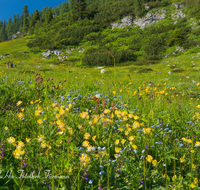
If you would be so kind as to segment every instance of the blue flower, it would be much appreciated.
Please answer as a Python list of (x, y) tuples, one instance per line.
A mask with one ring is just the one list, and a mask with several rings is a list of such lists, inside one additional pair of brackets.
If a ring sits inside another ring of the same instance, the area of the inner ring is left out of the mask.
[(89, 184), (92, 184), (93, 182), (93, 180), (89, 180)]
[(105, 172), (103, 171), (99, 172), (99, 174), (101, 175)]

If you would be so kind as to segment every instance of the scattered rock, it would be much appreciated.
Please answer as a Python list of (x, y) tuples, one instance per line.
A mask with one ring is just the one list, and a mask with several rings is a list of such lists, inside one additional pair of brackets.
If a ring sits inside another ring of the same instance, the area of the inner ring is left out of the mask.
[(164, 58), (169, 58), (170, 54), (166, 54)]
[(63, 54), (64, 53), (58, 50), (53, 50), (50, 52), (58, 56), (59, 55)]
[(157, 72), (156, 74), (161, 74), (161, 72)]
[(180, 11), (174, 14), (172, 14), (172, 19), (175, 20), (179, 19), (180, 18), (184, 18), (186, 16), (185, 13), (183, 13), (180, 9)]
[(83, 49), (82, 51), (80, 50), (76, 52), (81, 53), (85, 52), (84, 51)]
[(71, 51), (69, 50), (66, 51), (67, 53), (71, 53)]
[(105, 67), (98, 67), (95, 69), (103, 69)]
[(162, 63), (162, 64), (169, 63), (169, 61), (165, 61), (163, 62)]
[(51, 64), (50, 67), (54, 67), (55, 66)]
[(29, 53), (29, 51), (25, 51), (22, 53)]
[(37, 68), (41, 68), (41, 66), (36, 66)]
[(60, 57), (59, 55), (58, 59), (62, 59), (61, 55)]
[(176, 8), (177, 9), (184, 9), (185, 8), (184, 5), (181, 5), (176, 3), (172, 3)]
[(102, 75), (105, 71), (105, 69), (102, 69), (101, 71)]
[(161, 20), (166, 18), (165, 9), (161, 9), (163, 10), (157, 10), (155, 11), (153, 10), (147, 13), (147, 14), (144, 18), (140, 18), (134, 21), (134, 24), (140, 27), (141, 29), (146, 27), (147, 26), (151, 25), (151, 24), (159, 22)]
[(175, 51), (183, 52), (186, 51), (182, 48), (178, 46), (177, 46)]
[(47, 58), (49, 58), (51, 54), (52, 54), (50, 50), (46, 51), (48, 52), (43, 52), (42, 55)]
[(111, 23), (112, 29), (117, 28), (123, 28), (125, 26), (131, 26), (131, 25), (133, 22), (133, 17), (131, 16), (127, 16), (121, 19), (121, 23)]
[(71, 48), (71, 51), (75, 50), (73, 49), (75, 48)]
[(69, 57), (69, 55), (67, 56), (63, 56), (63, 59), (65, 59)]

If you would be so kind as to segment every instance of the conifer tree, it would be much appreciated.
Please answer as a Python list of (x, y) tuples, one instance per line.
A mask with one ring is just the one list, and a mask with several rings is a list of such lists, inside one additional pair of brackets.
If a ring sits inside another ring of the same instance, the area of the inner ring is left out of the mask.
[(26, 4), (23, 8), (23, 32), (26, 33), (28, 29), (29, 24), (28, 19), (29, 15), (28, 10), (28, 8)]
[(74, 6), (75, 0), (68, 0), (69, 4), (69, 10), (72, 10)]
[(69, 10), (69, 6), (67, 2), (63, 2), (62, 5), (60, 12), (60, 14), (63, 14), (68, 12)]
[(45, 25), (49, 24), (53, 18), (53, 13), (52, 15), (51, 7), (49, 7), (46, 13), (45, 18)]
[(142, 7), (141, 0), (134, 0), (134, 10), (136, 15), (139, 16), (140, 16), (142, 11)]
[(34, 12), (33, 16), (30, 22), (29, 29), (30, 30), (34, 30), (35, 26), (35, 25), (39, 19), (39, 11), (36, 9)]
[(19, 28), (19, 14), (15, 14), (17, 15), (14, 15), (13, 20), (13, 30), (15, 34), (18, 30)]
[(83, 18), (87, 17), (86, 6), (87, 8), (87, 1), (85, 0), (77, 0), (74, 5), (74, 6), (72, 10), (72, 17), (74, 22), (75, 22), (79, 19), (85, 19)]
[(4, 19), (4, 21), (1, 34), (1, 39), (2, 41), (6, 41), (8, 39), (6, 29), (6, 22)]

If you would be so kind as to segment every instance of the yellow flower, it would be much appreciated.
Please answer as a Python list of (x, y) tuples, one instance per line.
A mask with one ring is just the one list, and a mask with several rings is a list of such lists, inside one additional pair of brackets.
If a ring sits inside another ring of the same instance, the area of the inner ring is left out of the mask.
[(172, 178), (172, 181), (174, 181), (178, 178), (177, 177), (175, 174)]
[(6, 126), (5, 129), (7, 131), (10, 129)]
[(90, 156), (89, 158), (86, 154), (81, 154), (81, 156), (79, 158), (80, 162), (85, 166), (90, 160)]
[(134, 116), (134, 119), (137, 120), (140, 118), (138, 116)]
[(84, 135), (84, 139), (86, 139), (86, 140), (90, 138), (92, 136), (88, 133), (85, 133)]
[(192, 164), (192, 168), (195, 169), (196, 167), (196, 165)]
[(148, 134), (150, 134), (152, 130), (151, 128), (144, 128), (143, 131), (143, 133)]
[(194, 153), (194, 150), (189, 151), (192, 153)]
[(30, 104), (33, 104), (35, 102), (31, 101)]
[(21, 102), (23, 101), (18, 101), (16, 105), (18, 106), (23, 103)]
[(115, 91), (112, 92), (115, 96), (116, 92)]
[(15, 138), (13, 137), (11, 137), (7, 139), (8, 143), (14, 144), (15, 142)]
[(41, 135), (39, 137), (38, 135), (38, 140), (39, 142), (43, 141), (44, 138), (47, 138), (45, 136)]
[(41, 147), (44, 148), (46, 148), (47, 143), (44, 141), (41, 142)]
[(26, 138), (26, 142), (29, 143), (30, 142), (30, 138)]
[(197, 105), (199, 106), (195, 106), (198, 108), (200, 108), (200, 105)]
[(147, 161), (151, 163), (153, 159), (154, 158), (150, 155), (149, 155), (146, 157)]
[(192, 183), (190, 186), (191, 188), (195, 188), (197, 186)]
[(136, 121), (133, 123), (133, 129), (136, 129), (140, 127), (140, 123)]
[(17, 147), (15, 151), (13, 153), (16, 159), (21, 159), (21, 156), (26, 152), (20, 148), (22, 147)]
[(195, 146), (200, 146), (200, 142), (198, 140), (195, 144)]
[(198, 182), (198, 178), (195, 178), (194, 181), (195, 185), (196, 184), (200, 183)]
[(21, 110), (23, 113), (24, 109), (24, 108), (22, 108)]
[(92, 137), (92, 140), (95, 141), (96, 135)]
[(128, 114), (129, 119), (130, 118), (133, 118), (135, 116), (132, 114)]
[(185, 160), (182, 156), (180, 159), (181, 164), (182, 163), (186, 162), (185, 161)]
[(52, 107), (56, 107), (57, 105), (57, 103), (53, 103), (52, 106)]
[(24, 118), (24, 114), (21, 112), (17, 115), (20, 119)]
[(129, 139), (129, 141), (133, 141), (134, 140), (134, 136), (130, 136)]
[(25, 146), (23, 142), (21, 141), (19, 141), (17, 146), (20, 148), (23, 148)]
[(64, 109), (60, 109), (59, 112), (59, 114), (62, 115), (60, 116), (65, 115), (65, 110)]
[(119, 139), (118, 139), (115, 141), (115, 145), (118, 145), (119, 143)]
[(35, 116), (39, 116), (41, 112), (38, 110), (35, 111)]
[(121, 142), (123, 144), (127, 141), (124, 139), (122, 139)]
[(104, 114), (109, 114), (111, 111), (109, 109), (105, 109), (107, 110), (104, 110)]
[(86, 118), (89, 119), (89, 117), (88, 112), (82, 112), (81, 114), (80, 112), (80, 117), (84, 119)]
[(116, 153), (119, 153), (120, 148), (116, 147), (115, 150)]
[(82, 144), (83, 147), (88, 147), (89, 146), (89, 142), (88, 141), (84, 141)]
[(157, 160), (153, 160), (152, 163), (156, 168), (158, 165), (158, 164)]
[(44, 120), (40, 119), (36, 121), (40, 124), (44, 123), (43, 122), (43, 121)]
[(72, 104), (70, 104), (68, 106), (70, 110), (72, 108)]
[(132, 145), (133, 148), (136, 149), (137, 149), (137, 146), (136, 145)]
[(197, 87), (200, 87), (200, 83), (197, 83)]

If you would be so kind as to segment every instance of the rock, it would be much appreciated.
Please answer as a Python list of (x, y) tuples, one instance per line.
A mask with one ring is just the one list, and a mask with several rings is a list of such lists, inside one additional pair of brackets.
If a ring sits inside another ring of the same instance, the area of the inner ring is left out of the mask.
[(71, 48), (71, 51), (75, 50), (73, 49), (75, 48)]
[(36, 66), (37, 68), (41, 68), (41, 66)]
[(157, 10), (155, 11), (153, 10), (147, 13), (147, 14), (144, 18), (140, 18), (134, 21), (134, 24), (140, 27), (141, 29), (146, 27), (147, 26), (151, 25), (151, 24), (159, 22), (161, 20), (166, 18), (165, 9), (161, 9), (163, 10)]
[(156, 74), (161, 74), (161, 72), (157, 72)]
[(102, 69), (101, 71), (102, 75), (105, 71), (105, 69)]
[(178, 68), (174, 68), (175, 72), (176, 71), (180, 70)]
[(82, 65), (81, 69), (85, 69), (87, 67), (83, 66)]
[(150, 10), (150, 7), (146, 5), (145, 4), (145, 9)]
[(67, 56), (63, 56), (63, 59), (65, 59), (69, 57), (69, 55)]
[(186, 51), (182, 48), (178, 46), (177, 46), (175, 51), (183, 52)]
[(60, 57), (59, 55), (58, 59), (62, 59), (61, 55)]
[(50, 52), (58, 56), (59, 55), (63, 54), (64, 53), (58, 50), (53, 50)]
[(169, 63), (169, 61), (165, 61), (163, 62), (162, 63), (162, 64)]
[(174, 59), (171, 60), (176, 61), (178, 60), (174, 58)]
[(82, 51), (80, 50), (76, 52), (81, 53), (85, 52), (84, 51), (83, 49)]
[(105, 67), (98, 67), (95, 69), (103, 69)]
[(67, 53), (71, 53), (71, 51), (69, 50), (66, 51)]
[(133, 22), (133, 17), (129, 16), (127, 16), (121, 19), (121, 23), (111, 23), (112, 29), (117, 28), (123, 28), (125, 26), (131, 26), (131, 25)]
[(168, 74), (171, 74), (171, 72), (168, 72)]
[(29, 53), (29, 51), (25, 51), (22, 53)]
[(176, 8), (177, 9), (184, 9), (185, 8), (184, 5), (181, 5), (176, 3), (172, 3)]
[(55, 66), (51, 64), (50, 67), (54, 67)]
[(43, 52), (42, 55), (43, 56), (47, 58), (49, 58), (51, 54), (52, 54), (50, 50), (46, 51), (48, 52)]
[(169, 58), (170, 54), (166, 54), (164, 58)]
[[(185, 13), (183, 13), (180, 9), (180, 11), (174, 14), (172, 14), (172, 19), (175, 20), (180, 18), (184, 18), (186, 16)], [(175, 24), (175, 23), (174, 22), (174, 24)]]
[(25, 34), (28, 36), (31, 34), (29, 33)]

